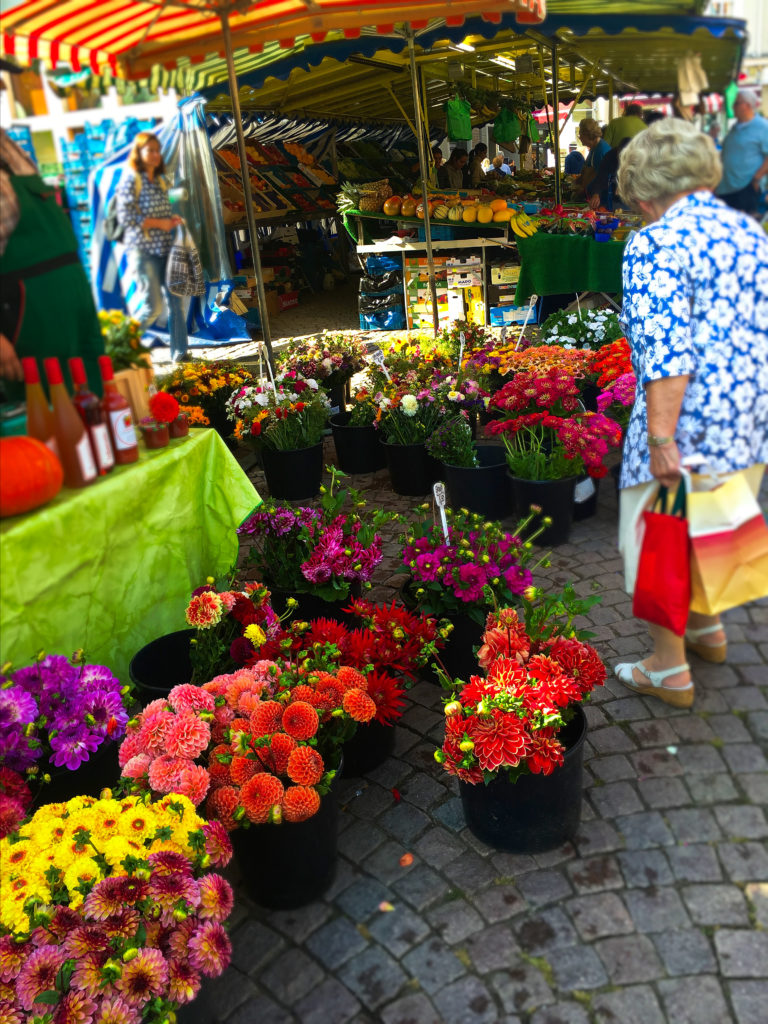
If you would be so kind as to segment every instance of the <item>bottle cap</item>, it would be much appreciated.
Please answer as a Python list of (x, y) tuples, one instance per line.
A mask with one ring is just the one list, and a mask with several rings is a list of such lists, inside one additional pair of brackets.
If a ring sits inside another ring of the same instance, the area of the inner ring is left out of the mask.
[(52, 385), (63, 384), (63, 379), (61, 367), (57, 358), (52, 357), (44, 359), (44, 367), (46, 376), (49, 384)]
[(74, 385), (78, 387), (87, 383), (87, 376), (82, 358), (78, 357), (73, 357), (68, 360), (71, 377)]
[(34, 357), (23, 357), (21, 360), (25, 382), (27, 384), (36, 384), (40, 383), (40, 379), (37, 361)]
[(111, 359), (108, 355), (103, 355), (98, 357), (98, 362), (102, 380), (106, 382), (114, 380), (114, 374)]

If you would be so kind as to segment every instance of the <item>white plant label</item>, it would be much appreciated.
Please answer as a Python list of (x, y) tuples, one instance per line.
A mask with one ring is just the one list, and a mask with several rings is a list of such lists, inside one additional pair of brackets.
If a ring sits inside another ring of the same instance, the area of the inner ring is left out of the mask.
[(441, 525), (446, 543), (449, 543), (449, 538), (448, 527), (445, 509), (446, 505), (446, 497), (445, 484), (442, 482), (436, 482), (433, 486), (433, 491), (434, 499), (440, 513)]

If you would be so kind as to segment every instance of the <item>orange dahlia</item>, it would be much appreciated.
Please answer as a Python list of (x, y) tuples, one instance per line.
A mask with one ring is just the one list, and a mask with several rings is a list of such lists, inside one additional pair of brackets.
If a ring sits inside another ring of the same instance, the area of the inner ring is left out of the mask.
[(307, 746), (298, 746), (289, 756), (287, 766), (287, 774), (291, 781), (302, 786), (314, 786), (322, 779), (324, 772), (324, 764), (322, 756), (314, 748)]
[(280, 780), (270, 773), (258, 773), (248, 780), (240, 790), (240, 798), (247, 817), (252, 822), (257, 824), (269, 821), (273, 814), (273, 808), (280, 805), (283, 798), (284, 788)]
[(363, 691), (367, 691), (367, 682), (365, 677), (361, 673), (351, 666), (341, 666), (337, 671), (337, 678), (344, 692), (352, 688), (356, 688)]
[(207, 816), (214, 819), (218, 819), (227, 831), (232, 831), (237, 827), (237, 823), (233, 816), (239, 804), (239, 792), (231, 786), (221, 786), (209, 794), (207, 802)]
[(312, 687), (305, 684), (301, 684), (292, 689), (290, 697), (290, 702), (294, 702), (299, 700), (311, 703), (315, 700), (315, 691)]
[(368, 694), (358, 688), (353, 688), (346, 691), (343, 698), (343, 709), (356, 721), (362, 723), (366, 723), (370, 721), (375, 717), (377, 708), (375, 702)]
[(288, 735), (300, 740), (307, 740), (314, 736), (318, 729), (319, 719), (317, 712), (308, 702), (298, 701), (287, 706), (284, 710), (282, 716), (282, 728)]
[(283, 712), (283, 706), (275, 701), (264, 701), (254, 710), (250, 717), (250, 727), (255, 737), (276, 732), (280, 729), (280, 724)]
[(258, 764), (249, 758), (242, 756), (234, 756), (230, 765), (230, 773), (233, 783), (238, 786), (242, 786), (246, 782), (258, 771)]
[(271, 737), (270, 748), (262, 748), (267, 755), (270, 766), (277, 774), (283, 774), (286, 770), (289, 758), (297, 746), (296, 740), (291, 736), (284, 733), (277, 733)]
[[(214, 786), (228, 785), (231, 781), (229, 766), (229, 760), (231, 757), (231, 751), (228, 745), (220, 744), (213, 748), (209, 757), (208, 770), (211, 777), (211, 781)], [(220, 756), (226, 757), (226, 761), (219, 760)]]
[(298, 822), (306, 820), (316, 814), (320, 806), (320, 797), (316, 790), (307, 786), (296, 785), (287, 788), (284, 794), (282, 808), (284, 820), (291, 822)]

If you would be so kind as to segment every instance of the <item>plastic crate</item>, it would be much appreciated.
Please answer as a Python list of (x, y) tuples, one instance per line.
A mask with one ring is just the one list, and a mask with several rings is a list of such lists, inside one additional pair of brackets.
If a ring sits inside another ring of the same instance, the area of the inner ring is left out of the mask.
[[(440, 225), (430, 224), (432, 241), (445, 241), (454, 240), (458, 237), (456, 228)], [(418, 241), (426, 241), (425, 228), (418, 228)]]

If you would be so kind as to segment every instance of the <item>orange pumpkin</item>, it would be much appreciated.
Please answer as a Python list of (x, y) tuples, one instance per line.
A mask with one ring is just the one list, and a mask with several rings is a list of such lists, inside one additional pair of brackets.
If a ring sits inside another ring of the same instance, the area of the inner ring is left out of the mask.
[(0, 438), (0, 517), (17, 515), (41, 506), (57, 495), (63, 485), (63, 469), (57, 457), (40, 441), (24, 436)]

